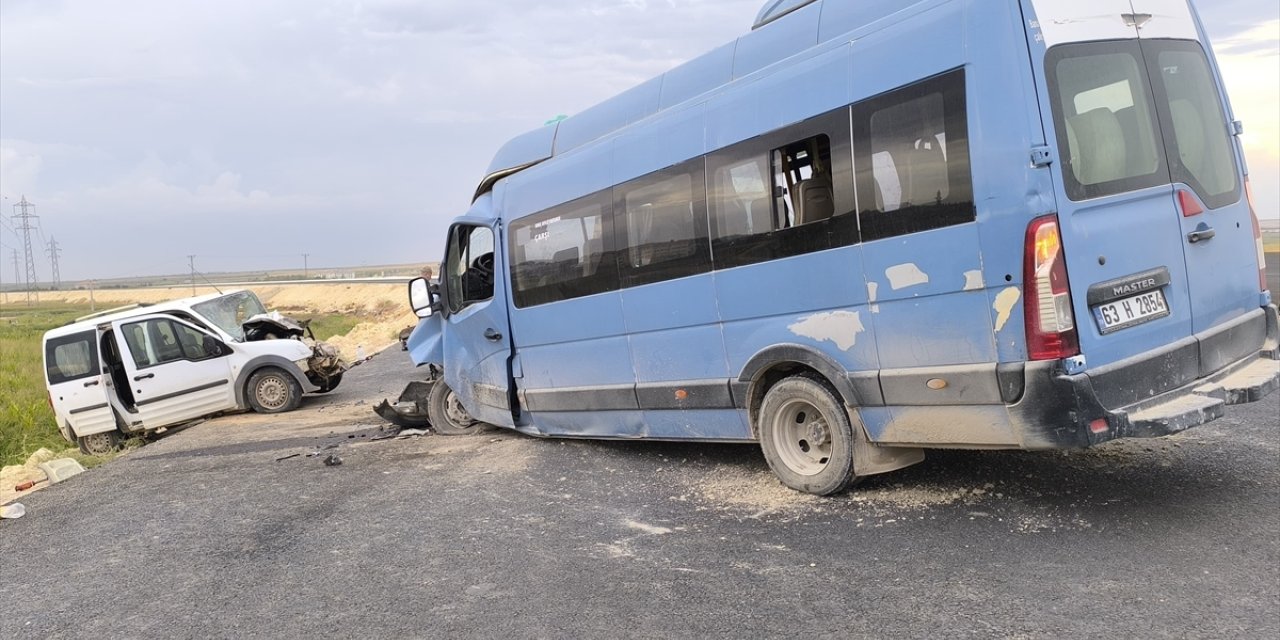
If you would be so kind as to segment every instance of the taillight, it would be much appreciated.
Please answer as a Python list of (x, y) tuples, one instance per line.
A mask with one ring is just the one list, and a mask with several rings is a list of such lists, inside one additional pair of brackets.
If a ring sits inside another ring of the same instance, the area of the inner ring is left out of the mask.
[(1204, 213), (1204, 209), (1192, 193), (1184, 189), (1177, 190), (1177, 196), (1183, 217), (1192, 217)]
[(1024, 303), (1028, 352), (1031, 360), (1051, 360), (1071, 357), (1079, 354), (1079, 342), (1074, 320), (1068, 277), (1057, 216), (1049, 215), (1032, 221), (1027, 232), (1025, 250), (1024, 286), (1027, 298)]
[(1266, 272), (1266, 265), (1264, 245), (1261, 229), (1255, 206), (1250, 183), (1247, 176), (1244, 183), (1247, 202), (1248, 202), (1256, 245), (1256, 257), (1258, 266), (1259, 286), (1261, 291), (1267, 291)]

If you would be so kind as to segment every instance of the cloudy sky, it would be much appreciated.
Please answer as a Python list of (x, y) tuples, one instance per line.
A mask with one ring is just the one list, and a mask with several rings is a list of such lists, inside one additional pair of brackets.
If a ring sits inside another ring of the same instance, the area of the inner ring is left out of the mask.
[[(560, 114), (572, 114), (746, 32), (763, 0), (584, 0), (577, 2), (470, 0), (221, 0), (0, 0), (0, 201), (3, 280), (12, 282), (12, 204), (24, 195), (37, 205), (42, 239), (58, 238), (63, 279), (185, 272), (190, 253), (201, 270), (300, 268), (306, 252), (313, 266), (412, 262), (438, 259), (448, 219), (463, 212), (493, 153), (503, 142)], [(1246, 124), (1246, 142), (1261, 214), (1280, 217), (1280, 10), (1274, 0), (1206, 0), (1199, 3), (1216, 45), (1235, 107)], [(42, 253), (39, 271), (47, 281), (50, 268)]]

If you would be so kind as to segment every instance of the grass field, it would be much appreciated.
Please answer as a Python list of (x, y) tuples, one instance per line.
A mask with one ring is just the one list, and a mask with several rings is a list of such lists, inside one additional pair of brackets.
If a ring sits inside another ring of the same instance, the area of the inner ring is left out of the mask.
[[(30, 307), (10, 303), (0, 308), (0, 466), (23, 463), (30, 454), (42, 447), (59, 452), (69, 446), (57, 431), (54, 415), (49, 405), (44, 381), (41, 348), (43, 332), (89, 313), (88, 305), (46, 304)], [(345, 314), (300, 315), (297, 319), (311, 319), (313, 331), (317, 339), (324, 340), (347, 333), (363, 320), (360, 316)]]
[(28, 307), (11, 304), (0, 309), (0, 465), (21, 464), (29, 454), (42, 447), (58, 451), (69, 445), (57, 432), (53, 413), (49, 406), (43, 378), (41, 347), (41, 337), (46, 330), (66, 323), (88, 312), (88, 308), (70, 305), (45, 305)]

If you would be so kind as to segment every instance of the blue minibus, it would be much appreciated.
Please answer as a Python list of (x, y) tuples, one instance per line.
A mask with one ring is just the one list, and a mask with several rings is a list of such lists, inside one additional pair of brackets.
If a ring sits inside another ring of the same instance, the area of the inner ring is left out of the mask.
[(440, 433), (465, 433), (483, 422), (537, 436), (759, 443), (770, 467), (787, 487), (826, 496), (862, 478), (916, 464), (930, 448), (1035, 450), (1089, 447), (1118, 438), (1165, 436), (1220, 417), (1228, 405), (1256, 401), (1280, 385), (1277, 314), (1266, 287), (1260, 239), (1239, 134), (1204, 27), (1187, 0), (769, 0), (749, 33), (585, 111), (513, 139), (498, 151), (467, 212), (450, 226), (438, 286), (419, 279), (410, 285), (411, 303), (423, 319), (408, 341), (412, 358), (440, 376), (415, 406)]

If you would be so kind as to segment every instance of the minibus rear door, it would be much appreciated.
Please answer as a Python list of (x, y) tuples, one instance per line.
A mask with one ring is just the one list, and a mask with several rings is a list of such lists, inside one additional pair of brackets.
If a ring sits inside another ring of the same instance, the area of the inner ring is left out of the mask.
[[(1257, 255), (1252, 216), (1243, 185), (1241, 150), (1213, 56), (1202, 46), (1198, 30), (1185, 0), (1134, 0), (1135, 9), (1153, 17), (1139, 32), (1153, 90), (1174, 190), (1167, 207), (1173, 217), (1180, 221), (1194, 330), (1199, 335), (1236, 320), (1260, 307)], [(1205, 374), (1222, 366), (1225, 362), (1204, 362)], [(1222, 357), (1233, 360), (1245, 354), (1230, 348)]]
[[(1174, 194), (1153, 95), (1139, 40), (1131, 36), (1127, 39), (1051, 44), (1044, 58), (1044, 74), (1050, 106), (1046, 117), (1055, 127), (1057, 154), (1054, 173), (1057, 206), (1079, 346), (1090, 368), (1110, 364), (1187, 339), (1193, 334), (1180, 216), (1170, 209)], [(1129, 7), (1127, 2), (1118, 2), (1112, 20), (1121, 22), (1120, 9)]]

